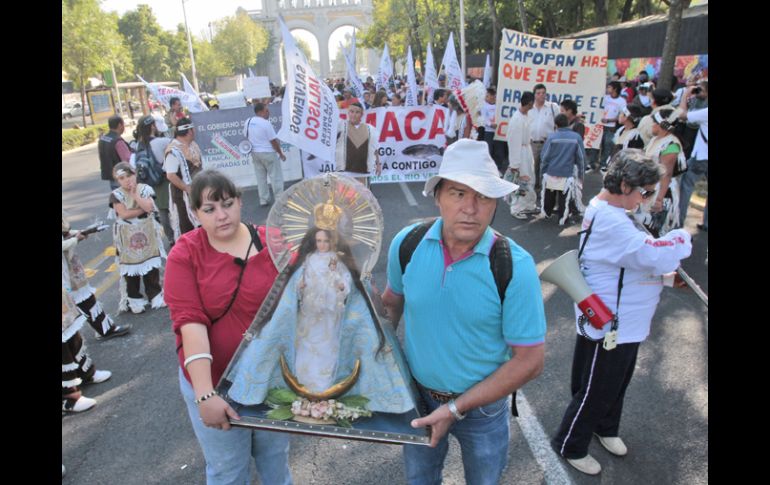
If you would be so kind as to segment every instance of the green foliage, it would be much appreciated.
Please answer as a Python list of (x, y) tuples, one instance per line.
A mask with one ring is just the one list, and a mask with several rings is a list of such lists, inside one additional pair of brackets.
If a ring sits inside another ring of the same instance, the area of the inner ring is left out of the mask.
[(266, 414), (268, 418), (272, 419), (281, 420), (288, 420), (292, 419), (294, 415), (289, 407), (285, 406), (277, 408), (271, 410)]
[(256, 63), (257, 56), (268, 47), (268, 33), (251, 19), (245, 11), (239, 10), (234, 17), (229, 17), (217, 22), (216, 34), (212, 42), (215, 50), (222, 59), (226, 67), (234, 72), (246, 72), (248, 68)]
[(287, 389), (273, 388), (268, 391), (268, 395), (266, 400), (268, 404), (281, 405), (290, 405), (299, 398), (291, 391)]
[(96, 141), (100, 136), (108, 131), (108, 127), (107, 124), (101, 124), (82, 129), (62, 129), (62, 151), (70, 150)]
[(338, 401), (345, 405), (345, 406), (359, 408), (365, 408), (369, 401), (369, 399), (363, 396), (359, 395), (348, 395), (350, 396), (345, 396), (338, 399)]
[[(211, 43), (205, 40), (201, 40), (193, 39), (197, 76), (202, 90), (208, 91), (212, 91), (217, 76), (227, 75), (231, 72), (226, 66), (219, 54), (216, 51)], [(203, 86), (206, 86), (205, 90)]]
[(179, 76), (172, 69), (170, 63), (171, 52), (169, 46), (172, 35), (162, 30), (149, 6), (142, 4), (134, 11), (128, 11), (120, 19), (118, 24), (119, 30), (128, 46), (136, 72), (148, 81), (165, 81)]
[(342, 418), (337, 418), (336, 421), (337, 426), (345, 428), (352, 428), (352, 424), (349, 420)]

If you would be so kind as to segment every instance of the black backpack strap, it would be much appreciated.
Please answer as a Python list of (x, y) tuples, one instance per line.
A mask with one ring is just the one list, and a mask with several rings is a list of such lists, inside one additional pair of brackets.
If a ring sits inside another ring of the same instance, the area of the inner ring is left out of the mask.
[(248, 228), (251, 235), (252, 241), (258, 251), (263, 251), (263, 246), (258, 233), (258, 229), (254, 225), (250, 223), (246, 223), (247, 228)]
[(498, 291), (498, 293), (501, 303), (505, 300), (505, 293), (513, 275), (513, 265), (511, 252), (509, 243), (507, 238), (498, 232), (493, 230), (497, 238), (494, 243), (489, 255), (490, 262), (490, 266)]
[(416, 225), (405, 237), (402, 241), (399, 247), (399, 259), (402, 276), (405, 272), (406, 267), (411, 260), (412, 255), (423, 238), (431, 226), (434, 224), (435, 220), (430, 220)]
[(593, 219), (591, 221), (587, 229), (582, 231), (578, 232), (579, 235), (585, 233), (585, 237), (583, 240), (582, 244), (580, 246), (578, 255), (578, 259), (581, 257), (592, 230), (592, 227), (595, 221), (596, 215), (595, 215)]

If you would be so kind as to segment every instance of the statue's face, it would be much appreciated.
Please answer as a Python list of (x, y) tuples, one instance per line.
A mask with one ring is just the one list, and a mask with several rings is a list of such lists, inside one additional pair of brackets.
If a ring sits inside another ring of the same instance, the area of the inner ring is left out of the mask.
[(322, 252), (329, 252), (331, 249), (331, 243), (329, 235), (326, 231), (320, 231), (316, 234), (315, 239), (317, 251)]

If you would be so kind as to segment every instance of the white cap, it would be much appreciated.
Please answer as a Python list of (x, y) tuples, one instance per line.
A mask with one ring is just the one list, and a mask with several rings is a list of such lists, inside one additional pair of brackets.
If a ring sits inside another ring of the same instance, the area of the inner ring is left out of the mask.
[(435, 187), (441, 179), (451, 180), (468, 186), (485, 196), (495, 198), (502, 197), (518, 189), (518, 185), (504, 180), (500, 177), (494, 161), (489, 154), (487, 142), (477, 141), (469, 139), (460, 139), (448, 147), (444, 153), (438, 175), (432, 177), (425, 183), (423, 195), (427, 197), (432, 195)]
[(158, 130), (162, 133), (166, 132), (168, 131), (168, 127), (165, 122), (163, 118), (159, 115), (155, 114), (153, 116), (152, 114), (154, 121), (155, 119), (155, 125)]

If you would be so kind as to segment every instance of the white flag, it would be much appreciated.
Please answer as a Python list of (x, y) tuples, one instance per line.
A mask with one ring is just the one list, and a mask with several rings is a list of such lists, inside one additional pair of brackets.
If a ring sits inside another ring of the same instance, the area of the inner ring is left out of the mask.
[(387, 92), (389, 83), (388, 82), (393, 76), (393, 66), (390, 57), (387, 42), (385, 44), (379, 68), (377, 73), (376, 86), (377, 90), (384, 88)]
[(424, 100), (426, 105), (433, 104), (433, 91), (439, 88), (439, 85), (430, 43), (428, 43), (426, 61), (426, 65), (424, 83)]
[(255, 77), (255, 75), (250, 67), (248, 69), (249, 74), (248, 77)]
[(451, 33), (447, 44), (442, 62), (445, 71), (446, 79), (446, 88), (451, 90), (462, 89), (465, 85), (465, 79), (458, 61), (453, 40), (453, 33)]
[(489, 88), (490, 87), (491, 79), (491, 72), (490, 59), (489, 54), (487, 54), (486, 59), (483, 76), (483, 83), (485, 88)]
[(149, 83), (140, 76), (136, 76), (143, 82), (147, 88), (158, 102), (162, 103), (167, 109), (171, 107), (169, 100), (173, 97), (177, 97), (185, 108), (190, 112), (200, 112), (204, 110), (200, 108), (202, 103), (198, 96), (169, 86), (165, 86), (154, 83)]
[(414, 65), (411, 46), (408, 46), (407, 61), (406, 60), (407, 89), (405, 101), (405, 106), (417, 106), (417, 85), (415, 75)]
[[(189, 112), (198, 112), (209, 111), (208, 107), (203, 102), (198, 94), (193, 87), (189, 82), (184, 74), (185, 73), (180, 73), (183, 79), (184, 91), (189, 94), (193, 95), (198, 104), (191, 107), (187, 107)], [(183, 101), (183, 106), (185, 106), (184, 103)]]
[(334, 160), (339, 119), (339, 110), (333, 94), (326, 84), (315, 75), (307, 59), (297, 46), (283, 19), (279, 17), (279, 23), (282, 35), (287, 68), (287, 79), (282, 106), (282, 125), (277, 135), (279, 139), (324, 160)]
[(355, 30), (352, 39), (351, 49), (346, 54), (343, 50), (347, 68), (349, 85), (355, 97), (359, 98), (363, 107), (363, 96), (365, 88), (364, 88), (363, 84), (358, 76), (356, 69), (356, 45)]

